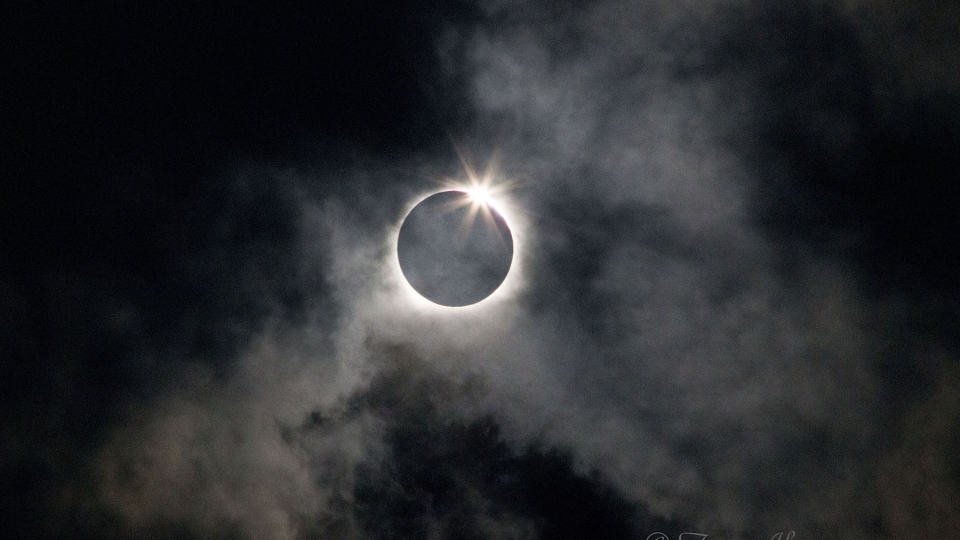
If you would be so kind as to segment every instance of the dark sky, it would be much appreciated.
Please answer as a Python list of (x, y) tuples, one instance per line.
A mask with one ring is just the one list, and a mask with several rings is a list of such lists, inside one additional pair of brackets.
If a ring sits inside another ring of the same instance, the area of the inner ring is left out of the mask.
[[(875, 0), (531, 1), (437, 2), (7, 2), (0, 10), (0, 521), (8, 538), (645, 539), (655, 531), (757, 540), (793, 530), (797, 538), (947, 538), (960, 528), (960, 177), (960, 2)], [(481, 171), (493, 162), (517, 250), (510, 276), (494, 297), (471, 308), (433, 308), (415, 298), (397, 271), (395, 241), (403, 213), (447, 178), (466, 179), (460, 154)]]

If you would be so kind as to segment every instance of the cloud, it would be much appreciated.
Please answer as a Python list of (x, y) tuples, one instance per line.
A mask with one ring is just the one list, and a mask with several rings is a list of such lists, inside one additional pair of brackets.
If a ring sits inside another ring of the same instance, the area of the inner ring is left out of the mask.
[(174, 523), (204, 537), (221, 535), (224, 530), (238, 529), (245, 537), (286, 539), (301, 537), (330, 514), (333, 502), (343, 498), (357, 462), (376, 450), (380, 429), (377, 423), (361, 418), (339, 428), (333, 437), (327, 430), (304, 434), (300, 428), (313, 411), (330, 406), (328, 401), (336, 398), (339, 381), (332, 366), (321, 364), (316, 357), (303, 358), (310, 336), (280, 337), (266, 335), (252, 344), (225, 380), (206, 372), (194, 373), (179, 390), (170, 391), (131, 412), (125, 422), (116, 428), (97, 458), (96, 476), (102, 504), (120, 514), (133, 530)]
[[(866, 262), (858, 254), (887, 246), (887, 218), (838, 208), (828, 216), (802, 190), (827, 200), (836, 188), (844, 205), (856, 205), (867, 189), (844, 192), (844, 176), (869, 174), (879, 161), (900, 171), (919, 163), (912, 154), (886, 159), (878, 138), (898, 139), (897, 127), (870, 116), (889, 105), (889, 95), (875, 101), (871, 69), (892, 70), (904, 85), (910, 76), (864, 45), (864, 28), (872, 25), (826, 3), (721, 3), (676, 6), (656, 3), (595, 2), (551, 9), (534, 3), (492, 5), (490, 21), (473, 32), (466, 62), (479, 115), (510, 126), (498, 143), (505, 149), (502, 167), (527, 181), (524, 202), (536, 211), (537, 252), (520, 319), (549, 316), (562, 333), (531, 333), (523, 322), (514, 328), (547, 354), (524, 356), (513, 369), (546, 373), (526, 399), (545, 398), (524, 414), (560, 407), (569, 426), (528, 426), (536, 435), (577, 450), (581, 459), (608, 472), (620, 489), (666, 513), (676, 512), (707, 530), (743, 534), (789, 526), (814, 534), (843, 529), (849, 535), (873, 538), (878, 503), (872, 495), (851, 504), (853, 493), (875, 490), (872, 462), (891, 433), (884, 429), (896, 411), (882, 405), (893, 390), (882, 367), (889, 360), (888, 339), (877, 329), (898, 325), (902, 315), (878, 305), (872, 276), (894, 260)], [(922, 133), (931, 193), (943, 193), (950, 158), (940, 148), (931, 124), (912, 125)], [(763, 214), (771, 203), (824, 222), (821, 229), (770, 225)], [(897, 205), (898, 179), (887, 176), (880, 199), (865, 199), (865, 205)], [(954, 230), (938, 209), (933, 226), (917, 234)], [(897, 217), (931, 209), (907, 199)], [(904, 299), (909, 292), (902, 283), (880, 296)], [(825, 230), (835, 245), (826, 251), (816, 235)], [(929, 58), (949, 58), (950, 50), (926, 49)], [(913, 87), (942, 88), (942, 76)], [(925, 39), (946, 39), (934, 26)], [(894, 32), (898, 44), (917, 37)], [(506, 395), (523, 393), (502, 382)], [(836, 215), (853, 216), (853, 221), (830, 221)]]
[[(876, 118), (892, 103), (952, 87), (947, 75), (922, 67), (925, 83), (894, 99), (873, 92), (897, 90), (911, 76), (902, 55), (886, 59), (869, 45), (883, 29), (908, 44), (912, 38), (862, 15), (872, 3), (656, 2), (599, 1), (575, 4), (485, 3), (481, 20), (446, 34), (443, 65), (468, 82), (463, 100), (475, 111), (475, 122), (464, 127), (464, 145), (499, 149), (499, 169), (514, 180), (519, 272), (494, 301), (458, 312), (417, 304), (396, 270), (393, 234), (409, 202), (459, 166), (450, 154), (430, 149), (407, 159), (375, 157), (338, 167), (267, 173), (264, 185), (297, 202), (295, 226), (280, 235), (297, 256), (296, 271), (279, 280), (305, 297), (299, 319), (277, 314), (266, 327), (244, 330), (247, 347), (221, 370), (193, 366), (178, 387), (165, 386), (153, 398), (133, 405), (97, 451), (95, 500), (133, 532), (178, 525), (199, 536), (382, 538), (399, 537), (566, 538), (580, 532), (626, 538), (692, 529), (718, 537), (753, 538), (796, 529), (798, 537), (893, 538), (952, 530), (955, 512), (941, 504), (957, 491), (949, 432), (956, 424), (955, 385), (956, 343), (933, 318), (955, 312), (955, 290), (933, 306), (902, 279), (877, 289), (875, 278), (901, 263), (867, 258), (884, 248), (887, 207), (917, 212), (911, 200), (862, 200), (870, 186), (844, 186), (841, 179), (866, 179), (881, 165), (905, 171), (916, 156), (889, 157), (879, 140), (900, 140), (899, 123)], [(922, 148), (938, 167), (949, 162), (922, 118), (915, 121)], [(888, 66), (897, 84), (874, 78)], [(944, 247), (919, 252), (929, 262)], [(243, 298), (275, 294), (245, 291)]]

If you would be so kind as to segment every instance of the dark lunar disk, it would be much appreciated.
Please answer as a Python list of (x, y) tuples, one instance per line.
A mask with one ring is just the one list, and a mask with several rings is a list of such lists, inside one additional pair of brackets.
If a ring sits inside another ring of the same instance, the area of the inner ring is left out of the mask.
[(406, 279), (419, 294), (437, 304), (454, 307), (474, 304), (486, 298), (498, 288), (508, 274), (513, 256), (513, 239), (506, 221), (494, 208), (480, 206), (463, 191), (445, 191), (426, 198), (411, 211), (400, 228), (398, 243), (399, 264)]

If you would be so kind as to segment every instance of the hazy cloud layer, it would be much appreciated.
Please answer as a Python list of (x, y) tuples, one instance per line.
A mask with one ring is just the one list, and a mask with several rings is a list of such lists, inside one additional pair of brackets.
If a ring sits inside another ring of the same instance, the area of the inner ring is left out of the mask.
[[(398, 272), (394, 248), (398, 224), (414, 199), (461, 170), (453, 149), (431, 147), (403, 157), (326, 148), (289, 166), (239, 165), (209, 196), (223, 208), (201, 224), (222, 250), (186, 249), (167, 273), (189, 276), (172, 289), (181, 297), (206, 293), (205, 309), (184, 309), (118, 286), (115, 299), (90, 301), (90, 281), (79, 281), (51, 299), (59, 320), (117, 340), (118, 357), (132, 359), (106, 381), (141, 381), (135, 393), (110, 403), (94, 438), (66, 435), (47, 459), (54, 471), (74, 440), (85, 440), (50, 508), (93, 517), (84, 530), (115, 536), (245, 538), (645, 538), (652, 532), (698, 531), (719, 538), (762, 538), (793, 529), (799, 538), (924, 538), (949, 535), (960, 526), (953, 502), (960, 496), (960, 382), (956, 325), (960, 295), (944, 258), (959, 230), (949, 219), (960, 121), (960, 43), (956, 5), (941, 1), (911, 10), (886, 2), (603, 2), (486, 2), (437, 34), (435, 52), (444, 80), (429, 83), (455, 95), (465, 121), (453, 136), (481, 168), (492, 153), (511, 186), (507, 216), (516, 235), (518, 259), (502, 291), (479, 306), (456, 311), (433, 308), (414, 298)], [(5, 454), (27, 454), (43, 426), (19, 439), (4, 433)], [(9, 413), (12, 418), (51, 418), (66, 401), (53, 400), (38, 412)], [(69, 379), (70, 355), (65, 352), (52, 379)], [(903, 220), (915, 243), (889, 232)]]

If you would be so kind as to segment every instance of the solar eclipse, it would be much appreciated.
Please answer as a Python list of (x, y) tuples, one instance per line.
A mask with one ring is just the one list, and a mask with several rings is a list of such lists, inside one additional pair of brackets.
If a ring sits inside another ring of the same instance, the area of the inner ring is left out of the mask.
[(424, 298), (440, 306), (459, 307), (475, 304), (487, 298), (502, 284), (510, 270), (514, 253), (513, 237), (505, 218), (492, 205), (485, 190), (479, 186), (471, 189), (442, 191), (429, 196), (414, 207), (405, 218), (400, 228), (397, 244), (397, 253), (401, 270), (409, 285)]

